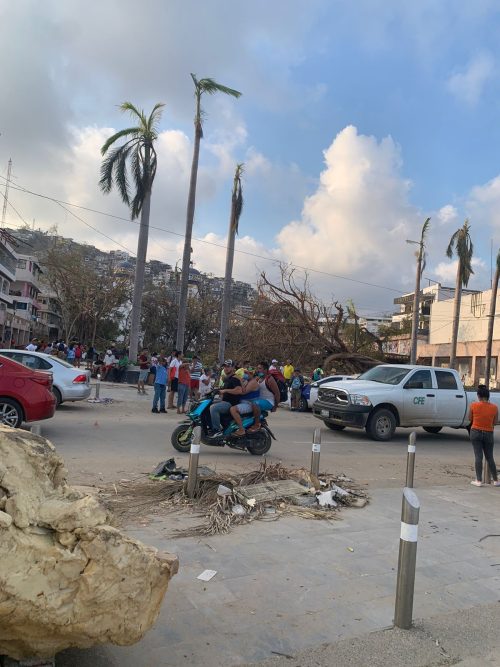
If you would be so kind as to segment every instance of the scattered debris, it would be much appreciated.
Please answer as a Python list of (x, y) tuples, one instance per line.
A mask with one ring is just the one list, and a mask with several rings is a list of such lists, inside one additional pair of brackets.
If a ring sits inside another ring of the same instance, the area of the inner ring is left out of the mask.
[[(370, 501), (365, 490), (343, 475), (339, 476), (323, 473), (318, 480), (303, 468), (290, 469), (279, 463), (269, 464), (264, 460), (257, 470), (241, 473), (221, 473), (205, 468), (198, 476), (194, 498), (188, 498), (186, 492), (187, 472), (177, 467), (173, 458), (158, 465), (155, 470), (161, 472), (168, 463), (167, 472), (174, 471), (176, 479), (172, 474), (147, 479), (139, 478), (128, 482), (122, 481), (115, 485), (108, 485), (101, 494), (115, 518), (117, 524), (129, 522), (133, 520), (144, 521), (146, 516), (178, 512), (190, 512), (203, 518), (202, 522), (194, 526), (173, 531), (172, 536), (179, 537), (220, 534), (229, 532), (234, 525), (250, 523), (254, 520), (276, 520), (285, 515), (293, 515), (303, 518), (320, 520), (337, 519), (339, 511), (346, 506), (362, 507)], [(349, 482), (349, 487), (344, 489), (345, 480)]]
[(87, 399), (87, 402), (96, 404), (97, 403), (107, 405), (114, 403), (114, 399), (110, 398), (94, 398), (96, 397)]
[(217, 571), (208, 569), (203, 571), (200, 575), (198, 575), (197, 579), (207, 582), (211, 580), (217, 573)]

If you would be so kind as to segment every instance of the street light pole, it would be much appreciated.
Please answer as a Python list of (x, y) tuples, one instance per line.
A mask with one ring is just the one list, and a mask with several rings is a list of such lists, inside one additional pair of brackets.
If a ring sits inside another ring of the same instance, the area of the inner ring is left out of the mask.
[(417, 245), (419, 248), (417, 256), (417, 266), (415, 288), (413, 303), (411, 338), (410, 355), (410, 364), (416, 364), (417, 356), (417, 340), (419, 325), (420, 291), (420, 285), (423, 268), (425, 264), (425, 235), (431, 218), (427, 218), (423, 226), (420, 241), (407, 240), (406, 242), (410, 244)]

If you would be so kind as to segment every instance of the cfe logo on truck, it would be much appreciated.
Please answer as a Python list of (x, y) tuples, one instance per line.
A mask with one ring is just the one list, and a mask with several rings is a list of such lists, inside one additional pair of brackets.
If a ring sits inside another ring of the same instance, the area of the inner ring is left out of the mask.
[(425, 403), (425, 397), (414, 397), (413, 402), (416, 405), (424, 405)]

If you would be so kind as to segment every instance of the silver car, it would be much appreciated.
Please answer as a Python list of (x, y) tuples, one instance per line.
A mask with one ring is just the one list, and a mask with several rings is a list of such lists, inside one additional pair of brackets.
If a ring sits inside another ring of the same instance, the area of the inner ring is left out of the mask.
[(79, 401), (87, 399), (91, 394), (90, 381), (91, 375), (89, 370), (74, 367), (64, 360), (57, 357), (38, 352), (33, 352), (25, 350), (1, 349), (0, 354), (16, 361), (24, 365), (29, 368), (40, 370), (51, 371), (53, 376), (53, 386), (52, 390), (56, 400), (57, 407), (64, 401)]

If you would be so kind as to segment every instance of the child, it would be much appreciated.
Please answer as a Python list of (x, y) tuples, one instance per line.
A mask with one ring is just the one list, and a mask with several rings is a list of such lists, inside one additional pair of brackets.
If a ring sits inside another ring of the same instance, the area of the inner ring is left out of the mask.
[(299, 368), (295, 368), (292, 376), (291, 383), (291, 412), (299, 409), (302, 390), (304, 384), (304, 380)]

